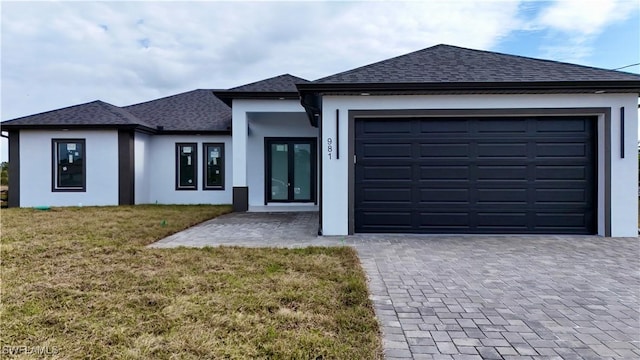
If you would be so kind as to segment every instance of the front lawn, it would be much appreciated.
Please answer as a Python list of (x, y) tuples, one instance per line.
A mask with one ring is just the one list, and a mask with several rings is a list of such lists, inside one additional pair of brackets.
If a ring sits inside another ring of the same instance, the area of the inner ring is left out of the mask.
[(0, 347), (5, 355), (10, 352), (48, 351), (50, 358), (143, 358), (147, 359), (180, 358), (192, 359), (223, 358), (369, 359), (381, 358), (381, 344), (378, 327), (367, 293), (364, 275), (354, 250), (349, 248), (263, 249), (232, 248), (178, 249), (150, 249), (143, 246), (194, 224), (230, 211), (228, 206), (150, 206), (58, 208), (47, 211), (28, 209), (5, 209), (1, 211), (1, 268)]

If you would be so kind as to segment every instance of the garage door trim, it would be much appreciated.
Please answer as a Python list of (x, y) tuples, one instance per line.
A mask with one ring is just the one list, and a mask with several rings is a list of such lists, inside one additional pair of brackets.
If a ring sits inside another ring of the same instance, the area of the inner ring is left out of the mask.
[[(604, 192), (604, 214), (601, 214), (600, 205), (596, 210), (596, 218), (604, 217), (604, 236), (611, 236), (611, 211), (610, 207), (611, 191), (611, 107), (601, 107), (599, 108), (528, 108), (506, 109), (407, 109), (385, 110), (348, 110), (348, 159), (354, 159), (355, 153), (355, 123), (358, 118), (366, 118), (378, 117), (382, 118), (425, 117), (441, 117), (445, 116), (456, 117), (462, 117), (473, 116), (477, 117), (516, 116), (526, 116), (557, 115), (561, 116), (580, 115), (587, 115), (604, 116), (604, 136), (597, 138), (603, 138), (603, 145), (597, 141), (595, 153), (599, 153), (600, 147), (604, 146), (604, 169), (600, 168), (596, 162), (596, 174), (598, 178), (601, 171), (605, 172), (603, 188)], [(351, 163), (348, 167), (348, 228), (349, 234), (354, 234), (355, 230), (355, 164)], [(601, 190), (598, 186), (597, 193)], [(598, 125), (596, 129), (602, 129)]]

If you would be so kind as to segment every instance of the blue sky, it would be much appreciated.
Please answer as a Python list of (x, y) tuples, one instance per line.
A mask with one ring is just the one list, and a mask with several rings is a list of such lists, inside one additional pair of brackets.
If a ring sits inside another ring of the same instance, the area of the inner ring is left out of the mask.
[[(608, 69), (613, 69), (632, 64), (640, 63), (640, 1), (622, 1), (616, 6), (614, 1), (602, 2), (611, 4), (611, 12), (616, 12), (622, 7), (621, 13), (591, 17), (586, 11), (596, 16), (600, 10), (599, 1), (585, 1), (580, 2), (585, 10), (583, 16), (568, 16), (565, 21), (558, 18), (558, 22), (567, 21), (567, 28), (552, 25), (548, 20), (545, 26), (516, 30), (511, 32), (490, 50), (518, 55), (562, 61)], [(567, 8), (574, 5), (572, 1), (560, 1), (556, 2), (542, 1), (524, 2), (519, 14), (528, 21), (533, 22), (556, 4), (565, 4)], [(640, 73), (640, 64), (622, 70), (629, 72)], [(571, 21), (578, 23), (587, 23), (583, 29), (578, 25), (572, 27)], [(583, 21), (584, 17), (592, 21)]]
[[(1, 2), (1, 119), (5, 120), (99, 99), (118, 106), (128, 105), (199, 88), (227, 88), (286, 73), (312, 80), (338, 72), (441, 43), (611, 69), (640, 62), (640, 0), (487, 1), (444, 0), (440, 1), (332, 2), (218, 2), (210, 1), (188, 2)], [(2, 139), (0, 160), (6, 160), (6, 142)], [(640, 64), (623, 70), (640, 74)]]

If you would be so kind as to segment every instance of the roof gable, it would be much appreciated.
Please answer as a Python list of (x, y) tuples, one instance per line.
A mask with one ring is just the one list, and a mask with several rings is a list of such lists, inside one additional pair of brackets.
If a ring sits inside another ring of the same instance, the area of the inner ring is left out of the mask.
[(119, 126), (138, 125), (149, 127), (150, 125), (139, 119), (127, 111), (118, 107), (99, 100), (95, 101), (63, 108), (23, 117), (3, 122), (2, 126), (70, 126), (96, 126), (115, 127)]
[(563, 82), (586, 81), (640, 81), (640, 75), (552, 61), (464, 48), (447, 45), (437, 45), (435, 46), (319, 79), (311, 82), (317, 84), (354, 84), (377, 83), (504, 83), (527, 82)]
[(213, 90), (199, 89), (163, 98), (123, 107), (128, 111), (144, 121), (150, 124), (155, 128), (161, 127), (165, 131), (216, 131), (229, 132), (231, 125), (231, 109), (213, 94)]
[(299, 99), (297, 85), (310, 83), (309, 81), (289, 74), (284, 74), (278, 76), (225, 90), (214, 91), (214, 94), (231, 107), (233, 99)]
[(281, 75), (244, 85), (228, 89), (227, 91), (232, 92), (293, 92), (297, 93), (296, 85), (302, 83), (308, 83), (309, 81), (305, 79), (288, 74), (283, 74)]

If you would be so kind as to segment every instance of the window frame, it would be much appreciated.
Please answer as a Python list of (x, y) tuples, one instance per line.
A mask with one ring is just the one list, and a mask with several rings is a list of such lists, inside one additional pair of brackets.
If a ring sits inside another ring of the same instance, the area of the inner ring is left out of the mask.
[[(175, 145), (175, 190), (181, 191), (183, 190), (187, 191), (191, 191), (198, 190), (197, 174), (198, 170), (198, 144), (194, 142), (176, 142)], [(193, 157), (192, 161), (193, 167), (193, 184), (185, 186), (180, 184), (180, 159), (182, 148), (187, 146), (190, 146), (192, 149), (192, 153)]]
[[(202, 170), (203, 184), (203, 190), (224, 190), (225, 188), (226, 165), (225, 156), (225, 143), (203, 143), (203, 166)], [(218, 147), (220, 148), (221, 170), (221, 185), (216, 185), (214, 186), (208, 185), (208, 173), (209, 147)]]
[[(54, 138), (52, 141), (52, 166), (51, 170), (52, 188), (52, 192), (86, 192), (86, 165), (87, 161), (86, 154), (86, 139), (74, 138)], [(59, 155), (58, 150), (59, 144), (63, 144), (66, 143), (70, 143), (81, 144), (82, 148), (81, 150), (82, 166), (82, 186), (59, 186), (59, 173), (58, 169), (60, 165), (59, 162)]]

